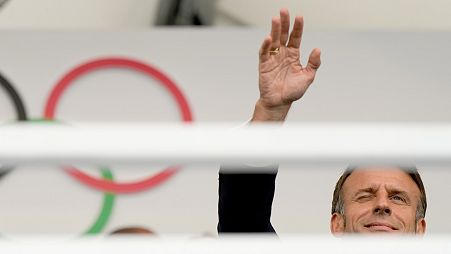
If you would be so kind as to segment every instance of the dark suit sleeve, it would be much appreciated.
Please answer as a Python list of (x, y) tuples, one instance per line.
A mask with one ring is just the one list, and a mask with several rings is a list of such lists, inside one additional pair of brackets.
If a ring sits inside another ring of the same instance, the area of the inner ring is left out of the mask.
[(225, 166), (222, 166), (219, 175), (219, 195), (218, 212), (219, 216), (218, 231), (220, 233), (276, 233), (270, 222), (272, 204), (275, 190), (275, 183), (277, 166), (272, 167), (272, 172), (264, 171), (267, 173), (248, 173), (244, 174), (236, 173), (228, 173), (222, 172)]

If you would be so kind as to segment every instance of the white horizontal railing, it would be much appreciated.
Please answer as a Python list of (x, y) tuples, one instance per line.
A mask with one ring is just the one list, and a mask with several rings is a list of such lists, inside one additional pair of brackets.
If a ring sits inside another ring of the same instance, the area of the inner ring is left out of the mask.
[(438, 163), (451, 162), (451, 124), (338, 124), (334, 123), (308, 124), (290, 124), (284, 126), (274, 125), (254, 125), (236, 128), (229, 125), (209, 124), (95, 124), (79, 125), (27, 124), (7, 125), (0, 127), (0, 163), (5, 164), (28, 163), (153, 163), (231, 163), (253, 161), (268, 163), (278, 162), (317, 163), (333, 162), (354, 163)]
[(117, 254), (132, 253), (136, 254), (147, 253), (157, 254), (161, 253), (170, 254), (174, 253), (219, 254), (227, 254), (254, 253), (265, 254), (288, 253), (325, 253), (368, 254), (393, 253), (400, 254), (451, 253), (451, 242), (447, 236), (428, 238), (402, 238), (398, 237), (392, 238), (381, 238), (367, 237), (353, 238), (349, 237), (341, 238), (335, 238), (331, 236), (317, 237), (287, 237), (282, 239), (240, 236), (240, 238), (217, 239), (213, 238), (202, 239), (152, 238), (144, 237), (136, 238), (119, 238), (72, 240), (59, 241), (51, 238), (34, 238), (30, 240), (21, 240), (0, 242), (0, 252), (9, 254), (22, 253), (50, 254), (57, 253), (77, 254), (84, 253), (102, 253)]

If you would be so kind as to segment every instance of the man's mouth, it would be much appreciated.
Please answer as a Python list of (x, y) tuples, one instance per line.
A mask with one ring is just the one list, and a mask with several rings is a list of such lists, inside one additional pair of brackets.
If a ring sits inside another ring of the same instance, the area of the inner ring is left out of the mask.
[(372, 222), (374, 223), (369, 223), (363, 226), (366, 228), (370, 231), (373, 232), (391, 232), (399, 230), (395, 227), (387, 223), (383, 222)]

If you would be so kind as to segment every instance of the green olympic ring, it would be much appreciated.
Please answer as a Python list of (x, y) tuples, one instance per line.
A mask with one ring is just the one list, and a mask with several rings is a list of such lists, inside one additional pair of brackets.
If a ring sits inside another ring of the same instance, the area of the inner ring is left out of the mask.
[[(116, 196), (114, 193), (104, 192), (103, 201), (102, 206), (99, 213), (97, 217), (91, 226), (81, 234), (84, 235), (91, 235), (98, 234), (102, 232), (106, 226), (111, 216)], [(100, 167), (102, 177), (104, 180), (113, 181), (114, 179), (112, 171), (106, 167)], [(33, 119), (28, 121), (30, 122), (42, 124), (52, 123), (50, 124), (58, 123), (62, 123), (54, 120), (42, 119)], [(4, 236), (0, 235), (0, 238), (4, 238)]]

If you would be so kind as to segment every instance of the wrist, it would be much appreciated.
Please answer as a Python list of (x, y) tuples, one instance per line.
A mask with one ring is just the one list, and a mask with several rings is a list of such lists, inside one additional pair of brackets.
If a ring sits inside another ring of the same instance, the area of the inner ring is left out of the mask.
[(259, 98), (255, 106), (254, 113), (252, 117), (251, 122), (282, 122), (285, 120), (291, 106), (291, 103), (283, 105), (275, 106), (269, 106), (265, 105)]

